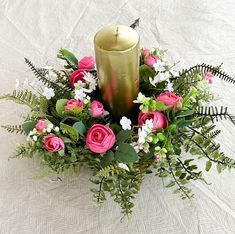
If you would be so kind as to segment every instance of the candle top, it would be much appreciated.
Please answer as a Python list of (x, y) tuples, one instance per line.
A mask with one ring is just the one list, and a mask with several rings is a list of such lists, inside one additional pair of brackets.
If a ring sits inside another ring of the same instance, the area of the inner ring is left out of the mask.
[(139, 36), (137, 32), (133, 29), (127, 26), (121, 25), (116, 25), (114, 26), (110, 26), (103, 28), (96, 33), (94, 40), (96, 47), (97, 47), (103, 50), (110, 51), (123, 51), (128, 50), (136, 46), (136, 45), (139, 41)]

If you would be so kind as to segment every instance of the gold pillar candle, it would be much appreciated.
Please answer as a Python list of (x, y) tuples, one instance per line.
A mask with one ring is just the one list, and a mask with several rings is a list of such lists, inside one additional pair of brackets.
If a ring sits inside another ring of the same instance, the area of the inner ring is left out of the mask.
[(94, 39), (96, 62), (99, 80), (99, 85), (103, 100), (111, 113), (115, 118), (119, 118), (123, 116), (128, 116), (133, 109), (134, 105), (133, 100), (138, 96), (139, 82), (139, 35), (135, 30), (127, 26), (117, 25), (106, 27), (97, 32)]

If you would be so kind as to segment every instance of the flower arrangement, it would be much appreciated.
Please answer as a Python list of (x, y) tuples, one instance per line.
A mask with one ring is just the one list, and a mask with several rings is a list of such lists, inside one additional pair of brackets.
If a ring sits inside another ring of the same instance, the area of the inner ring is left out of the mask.
[[(31, 110), (21, 125), (11, 125), (1, 126), (8, 131), (27, 135), (27, 142), (19, 145), (15, 153), (14, 158), (39, 156), (43, 163), (49, 167), (51, 172), (61, 173), (67, 170), (77, 171), (82, 167), (90, 168), (94, 175), (90, 180), (95, 186), (92, 190), (95, 200), (99, 203), (105, 202), (107, 192), (120, 204), (122, 214), (129, 216), (134, 205), (133, 201), (146, 174), (152, 173), (165, 180), (164, 187), (175, 187), (174, 193), (180, 194), (182, 198), (191, 198), (193, 194), (191, 189), (187, 185), (190, 180), (200, 180), (207, 183), (203, 177), (202, 171), (198, 169), (197, 162), (202, 158), (206, 159), (205, 171), (209, 171), (212, 165), (215, 164), (218, 172), (235, 167), (235, 160), (228, 157), (220, 150), (220, 145), (214, 140), (221, 130), (215, 130), (215, 122), (227, 118), (235, 125), (235, 117), (230, 114), (226, 107), (209, 106), (204, 104), (213, 100), (213, 96), (208, 85), (216, 78), (235, 84), (235, 80), (221, 70), (221, 66), (213, 66), (202, 64), (180, 71), (176, 70), (177, 64), (171, 64), (167, 61), (165, 51), (155, 48), (151, 50), (146, 48), (140, 50), (140, 87), (138, 97), (134, 101), (139, 108), (139, 113), (133, 113), (133, 118), (124, 115), (118, 122), (107, 110), (100, 96), (95, 61), (94, 57), (88, 56), (78, 60), (74, 54), (65, 49), (61, 49), (57, 56), (66, 63), (61, 71), (48, 66), (37, 68), (27, 58), (25, 61), (36, 77), (35, 81), (31, 82), (27, 89), (19, 90), (19, 87), (11, 93), (0, 97), (28, 106)], [(193, 156), (185, 158), (183, 152), (189, 152)]]

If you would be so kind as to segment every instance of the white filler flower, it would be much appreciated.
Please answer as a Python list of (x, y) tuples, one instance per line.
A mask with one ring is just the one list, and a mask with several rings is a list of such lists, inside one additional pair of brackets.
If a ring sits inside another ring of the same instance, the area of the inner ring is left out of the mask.
[(131, 130), (131, 120), (124, 116), (123, 116), (120, 121), (120, 123), (122, 127), (123, 130)]
[(119, 163), (118, 166), (123, 169), (127, 171), (129, 171), (129, 169), (127, 165), (123, 163)]
[(48, 100), (55, 96), (54, 90), (51, 88), (49, 88), (45, 87), (44, 90), (45, 91), (41, 94), (46, 97), (47, 101)]

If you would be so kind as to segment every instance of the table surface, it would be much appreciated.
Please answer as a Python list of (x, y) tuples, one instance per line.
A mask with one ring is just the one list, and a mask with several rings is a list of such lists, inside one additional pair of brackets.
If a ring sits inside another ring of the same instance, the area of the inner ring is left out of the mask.
[[(176, 61), (181, 58), (182, 67), (204, 62), (218, 65), (223, 61), (225, 70), (230, 74), (235, 76), (235, 0), (229, 0), (186, 0), (151, 1), (145, 0), (129, 1), (123, 0), (117, 1), (47, 0), (33, 0), (29, 1), (19, 0), (0, 0), (0, 94), (8, 92), (15, 88), (15, 80), (19, 79), (22, 83), (25, 79), (32, 80), (33, 75), (26, 66), (23, 58), (26, 57), (39, 66), (47, 64), (60, 67), (56, 55), (58, 49), (62, 47), (70, 49), (80, 58), (86, 55), (94, 55), (93, 44), (94, 34), (105, 25), (118, 24), (130, 25), (136, 18), (141, 17), (139, 31), (142, 46), (150, 47), (159, 45), (163, 48), (168, 49), (168, 55)], [(88, 181), (89, 175), (83, 171), (80, 176), (64, 177), (62, 181), (56, 181), (54, 177), (38, 180), (32, 179), (42, 168), (38, 160), (8, 160), (17, 143), (25, 140), (23, 136), (17, 135), (12, 135), (0, 130), (1, 137), (0, 146), (1, 150), (0, 161), (0, 234), (81, 234), (95, 233), (102, 234), (118, 233), (161, 234), (214, 234), (235, 233), (235, 170), (230, 172), (226, 171), (219, 176), (214, 168), (204, 176), (212, 183), (209, 187), (200, 182), (190, 183), (197, 197), (191, 201), (183, 201), (172, 193), (170, 189), (163, 188), (160, 180), (152, 175), (146, 176), (142, 189), (137, 197), (133, 215), (129, 222), (120, 223), (119, 207), (110, 199), (101, 207), (97, 207), (91, 200), (91, 195), (89, 190), (92, 185)], [(235, 87), (216, 78), (211, 88), (218, 96), (217, 104), (228, 106), (230, 111), (235, 115)], [(28, 109), (10, 102), (0, 100), (0, 125), (19, 123), (23, 119), (19, 116), (27, 113)], [(217, 125), (222, 129), (222, 133), (218, 139), (221, 143), (223, 150), (235, 159), (235, 128), (229, 121), (223, 121)], [(200, 160), (199, 166), (204, 167), (206, 161)]]

